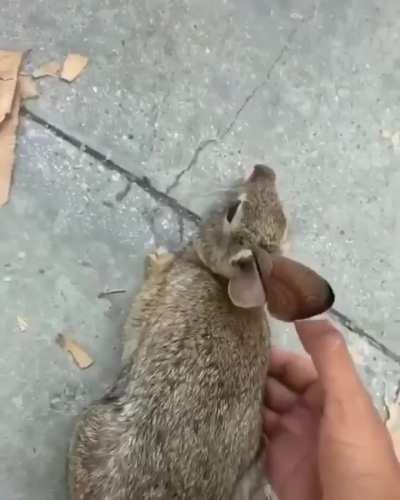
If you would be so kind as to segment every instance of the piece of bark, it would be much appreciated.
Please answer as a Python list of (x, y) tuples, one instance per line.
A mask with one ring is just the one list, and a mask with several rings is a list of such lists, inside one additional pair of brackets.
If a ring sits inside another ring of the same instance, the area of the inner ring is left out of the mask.
[(21, 100), (19, 91), (17, 87), (14, 99), (11, 112), (0, 125), (0, 208), (8, 202), (9, 198), (15, 155), (16, 136), (19, 119), (19, 112)]
[(8, 115), (11, 113), (15, 95), (17, 83), (19, 69), (22, 62), (23, 54), (22, 52), (9, 52), (0, 50), (0, 125)]
[(36, 79), (48, 76), (57, 78), (60, 74), (61, 66), (57, 61), (52, 61), (42, 65), (33, 71), (32, 76)]
[(77, 78), (88, 64), (88, 58), (79, 54), (69, 54), (64, 62), (60, 77), (62, 79), (68, 82), (71, 82)]
[(19, 82), (19, 88), (22, 100), (33, 98), (39, 97), (39, 92), (35, 80), (29, 75), (20, 75), (18, 80)]
[(92, 365), (94, 361), (78, 342), (68, 338), (62, 334), (58, 334), (56, 340), (57, 343), (64, 351), (69, 353), (72, 357), (77, 366), (82, 369), (86, 369)]

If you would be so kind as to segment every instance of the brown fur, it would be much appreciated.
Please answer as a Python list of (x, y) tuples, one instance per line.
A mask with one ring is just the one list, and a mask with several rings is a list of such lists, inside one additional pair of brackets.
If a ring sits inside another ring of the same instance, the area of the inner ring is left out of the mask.
[[(231, 500), (237, 493), (240, 483), (255, 462), (260, 451), (262, 393), (267, 369), (270, 333), (264, 307), (244, 309), (234, 306), (227, 296), (227, 285), (235, 270), (232, 259), (241, 250), (260, 246), (277, 253), (287, 225), (274, 186), (271, 169), (260, 171), (228, 197), (223, 207), (212, 212), (201, 227), (195, 240), (178, 255), (153, 261), (142, 289), (135, 300), (125, 328), (124, 364), (118, 379), (102, 400), (93, 403), (79, 419), (72, 442), (69, 461), (70, 500)], [(237, 198), (245, 193), (248, 201), (241, 203), (242, 212), (238, 221), (233, 220), (227, 232), (225, 227), (227, 210)]]

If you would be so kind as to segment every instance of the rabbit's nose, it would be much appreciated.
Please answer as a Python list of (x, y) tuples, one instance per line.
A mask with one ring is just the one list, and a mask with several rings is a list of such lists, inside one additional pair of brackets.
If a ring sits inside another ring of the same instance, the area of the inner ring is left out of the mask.
[(259, 180), (275, 181), (276, 176), (274, 171), (271, 167), (264, 165), (258, 164), (253, 167), (253, 168), (252, 172), (248, 178), (247, 180), (250, 182), (254, 182), (258, 180)]

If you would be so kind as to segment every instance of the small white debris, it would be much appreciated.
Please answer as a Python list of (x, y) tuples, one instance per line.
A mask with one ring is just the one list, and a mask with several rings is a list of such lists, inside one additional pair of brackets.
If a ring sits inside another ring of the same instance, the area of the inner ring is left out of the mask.
[(296, 12), (292, 12), (290, 15), (290, 18), (293, 20), (304, 20), (304, 16), (300, 13)]
[(26, 320), (23, 318), (19, 316), (17, 316), (17, 321), (18, 327), (21, 332), (25, 332), (28, 328), (28, 324)]
[(397, 148), (400, 144), (400, 131), (396, 131), (392, 136), (391, 139), (393, 147)]
[(400, 130), (392, 131), (386, 129), (382, 129), (381, 134), (382, 138), (390, 142), (392, 145), (394, 149), (398, 149), (400, 146)]

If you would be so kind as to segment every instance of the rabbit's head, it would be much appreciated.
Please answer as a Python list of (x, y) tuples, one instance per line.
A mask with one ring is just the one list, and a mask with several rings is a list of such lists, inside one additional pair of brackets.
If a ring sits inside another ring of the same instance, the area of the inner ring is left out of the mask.
[(309, 317), (325, 311), (333, 304), (334, 294), (328, 283), (314, 271), (288, 258), (281, 256), (281, 245), (287, 229), (286, 219), (275, 187), (275, 173), (271, 168), (261, 165), (256, 165), (248, 179), (232, 188), (228, 193), (221, 207), (213, 209), (201, 225), (197, 236), (194, 241), (194, 247), (201, 261), (214, 273), (228, 279), (228, 293), (231, 300), (236, 306), (245, 308), (260, 307), (266, 303), (271, 313), (280, 319), (288, 321)]

